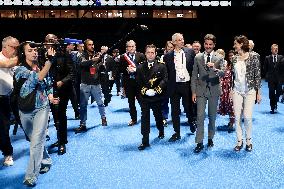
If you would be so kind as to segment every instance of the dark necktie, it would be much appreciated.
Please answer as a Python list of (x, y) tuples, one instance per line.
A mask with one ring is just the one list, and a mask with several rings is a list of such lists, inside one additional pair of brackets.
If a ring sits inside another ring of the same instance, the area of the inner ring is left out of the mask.
[(134, 62), (134, 55), (132, 54), (129, 55), (131, 60), (132, 61)]
[(272, 56), (274, 57), (273, 60), (274, 63), (276, 63), (276, 55)]
[[(208, 52), (207, 57), (206, 63), (210, 62), (210, 52), (209, 54)], [(209, 71), (209, 68), (206, 64), (207, 71)]]
[(206, 63), (210, 62), (210, 54), (208, 52), (207, 57)]
[(148, 63), (148, 67), (150, 70), (153, 66), (153, 63)]

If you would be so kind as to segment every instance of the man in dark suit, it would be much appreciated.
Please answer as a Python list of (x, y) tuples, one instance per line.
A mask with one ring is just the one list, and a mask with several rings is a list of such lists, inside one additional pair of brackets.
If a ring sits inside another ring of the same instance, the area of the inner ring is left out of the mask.
[(283, 57), (282, 55), (278, 55), (278, 45), (276, 44), (272, 44), (271, 49), (272, 54), (268, 56), (266, 56), (264, 64), (264, 70), (266, 77), (266, 81), (268, 82), (269, 94), (270, 103), (271, 109), (270, 113), (273, 114), (277, 111), (277, 103), (281, 94), (282, 90), (282, 85), (279, 81), (281, 78), (278, 77), (280, 76), (279, 71), (281, 71), (280, 66), (281, 60), (282, 62)]
[[(184, 47), (184, 40), (183, 35), (179, 33), (175, 33), (172, 37), (172, 42), (174, 45), (174, 50), (169, 52), (170, 53), (165, 54), (163, 59), (167, 67), (168, 73), (168, 84), (167, 88), (168, 94), (170, 98), (171, 108), (171, 112), (174, 130), (175, 132), (169, 140), (171, 142), (181, 139), (180, 132), (180, 99), (183, 98), (183, 103), (185, 111), (190, 122), (192, 122), (194, 117), (193, 112), (192, 103), (190, 100), (191, 93), (190, 86), (190, 82), (192, 70), (193, 67), (195, 54), (193, 50), (188, 48)], [(190, 124), (191, 132), (195, 132), (194, 124)]]
[(209, 120), (208, 131), (208, 146), (209, 148), (213, 147), (213, 140), (215, 132), (215, 124), (218, 101), (221, 91), (219, 80), (219, 76), (224, 76), (223, 65), (223, 59), (221, 55), (213, 51), (216, 43), (216, 37), (211, 34), (207, 34), (204, 38), (204, 53), (200, 53), (195, 57), (191, 83), (192, 95), (192, 101), (197, 104), (197, 129), (195, 141), (197, 144), (197, 146), (193, 152), (198, 153), (204, 148), (203, 144), (204, 134), (204, 128), (205, 110), (208, 99), (208, 116)]
[(138, 148), (139, 150), (143, 150), (147, 147), (149, 147), (150, 121), (150, 109), (152, 109), (156, 121), (156, 125), (159, 131), (158, 139), (164, 139), (164, 132), (163, 119), (161, 107), (161, 103), (164, 95), (167, 83), (167, 69), (164, 63), (159, 63), (156, 59), (156, 47), (153, 45), (147, 45), (146, 48), (146, 53), (145, 53), (147, 60), (138, 66), (137, 71), (137, 81), (139, 90), (141, 93), (141, 100), (140, 102), (142, 115), (141, 118), (141, 133), (143, 136), (142, 140), (142, 144)]
[[(49, 148), (58, 147), (58, 155), (63, 155), (66, 151), (66, 144), (68, 143), (67, 136), (67, 116), (66, 114), (68, 102), (71, 98), (73, 89), (73, 84), (75, 76), (74, 64), (72, 58), (67, 49), (61, 48), (63, 49), (58, 49), (56, 53), (56, 57), (53, 64), (57, 66), (52, 68), (51, 72), (54, 80), (54, 84), (53, 88), (55, 92), (56, 91), (58, 96), (60, 100), (58, 106), (51, 104), (51, 108), (54, 120), (54, 123), (57, 130), (57, 137), (58, 141), (51, 145)], [(56, 43), (58, 40), (57, 36), (53, 34), (48, 34), (45, 39), (45, 42)], [(76, 101), (75, 106), (78, 105)]]
[(140, 97), (140, 92), (138, 91), (136, 79), (136, 69), (140, 63), (144, 61), (146, 59), (145, 58), (144, 54), (137, 52), (136, 51), (136, 43), (132, 40), (126, 42), (126, 53), (120, 56), (120, 70), (123, 74), (123, 84), (126, 94), (126, 96), (128, 99), (129, 106), (131, 119), (128, 124), (128, 126), (132, 126), (136, 124), (137, 124), (137, 112), (135, 104), (135, 97), (139, 103)]
[(109, 88), (110, 76), (112, 68), (112, 66), (114, 63), (114, 61), (112, 57), (108, 54), (107, 55), (108, 47), (106, 46), (102, 46), (101, 49), (102, 58), (101, 61), (99, 68), (100, 76), (100, 80), (103, 96), (104, 94), (104, 105), (107, 106), (108, 106), (108, 104), (111, 100), (112, 95), (111, 94), (111, 89)]

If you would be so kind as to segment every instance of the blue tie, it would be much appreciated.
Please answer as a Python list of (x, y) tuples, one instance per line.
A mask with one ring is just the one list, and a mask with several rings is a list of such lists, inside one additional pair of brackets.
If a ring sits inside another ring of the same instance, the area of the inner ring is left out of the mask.
[(134, 55), (132, 54), (128, 55), (130, 56), (131, 61), (134, 61)]

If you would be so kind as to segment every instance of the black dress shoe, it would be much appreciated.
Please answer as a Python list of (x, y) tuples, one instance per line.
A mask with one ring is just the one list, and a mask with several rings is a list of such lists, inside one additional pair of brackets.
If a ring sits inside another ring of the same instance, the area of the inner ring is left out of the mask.
[(161, 139), (163, 139), (165, 137), (164, 132), (159, 132), (158, 138)]
[(200, 153), (204, 147), (203, 143), (197, 143), (197, 145), (195, 149), (194, 148), (194, 153)]
[(213, 140), (212, 139), (208, 139), (208, 143), (207, 146), (208, 148), (212, 148), (214, 145)]
[(48, 135), (46, 135), (46, 141), (49, 141), (50, 140), (50, 136)]
[(173, 134), (169, 140), (169, 142), (174, 142), (181, 139), (181, 138), (180, 134), (174, 133), (176, 134)]
[(109, 103), (108, 101), (104, 101), (104, 106), (107, 107)]
[(132, 126), (138, 123), (137, 122), (136, 120), (130, 120), (128, 124), (128, 126)]
[(233, 123), (229, 122), (228, 125), (228, 133), (231, 133), (235, 131), (233, 130), (235, 130), (233, 125), (235, 125)]
[(50, 170), (51, 166), (51, 164), (42, 164), (39, 172), (40, 174), (44, 174), (48, 172)]
[(148, 147), (151, 147), (149, 146), (151, 145), (147, 144), (142, 143), (138, 148), (139, 150), (143, 150)]
[(27, 186), (28, 187), (35, 187), (36, 185), (35, 181), (34, 181), (31, 179), (28, 179), (24, 180), (23, 184)]
[(58, 141), (56, 142), (52, 144), (51, 144), (49, 148), (54, 148), (59, 146), (59, 142)]
[(61, 144), (58, 148), (58, 155), (62, 155), (66, 153), (66, 147), (64, 143), (62, 146)]
[(270, 111), (270, 114), (275, 114), (275, 113), (274, 109)]
[(192, 121), (191, 123), (190, 121), (188, 122), (190, 126), (190, 130), (193, 134), (195, 132), (197, 127), (196, 122), (197, 121)]
[(80, 114), (78, 113), (75, 114), (75, 119), (78, 120), (80, 119)]
[(78, 133), (86, 132), (87, 130), (86, 126), (82, 124), (80, 124), (80, 126), (78, 128), (74, 129), (76, 135), (77, 132)]
[(163, 119), (163, 126), (166, 127), (168, 126), (167, 119)]

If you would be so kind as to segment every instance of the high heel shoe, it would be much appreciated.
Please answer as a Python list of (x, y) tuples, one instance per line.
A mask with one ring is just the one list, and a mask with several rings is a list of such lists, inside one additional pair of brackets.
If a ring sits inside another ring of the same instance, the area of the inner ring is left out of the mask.
[[(245, 150), (248, 152), (251, 152), (252, 150), (251, 138), (247, 138), (246, 141), (246, 146)], [(249, 145), (248, 146), (248, 144), (249, 144)]]
[(245, 149), (247, 152), (251, 152), (252, 150), (252, 144), (248, 145), (247, 144)]
[(239, 152), (243, 147), (243, 141), (238, 141), (238, 143), (242, 142), (240, 146), (238, 145), (237, 144), (234, 148), (234, 151)]

